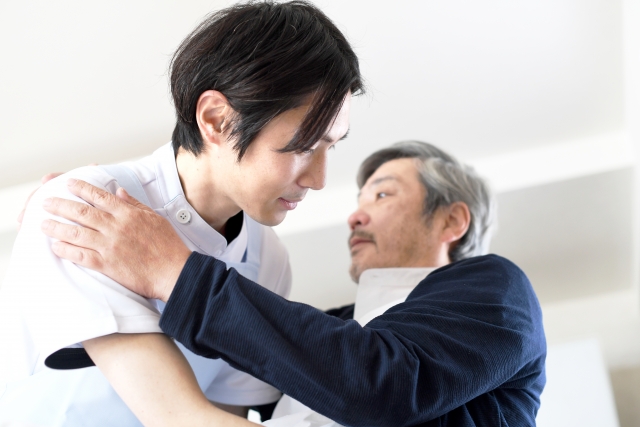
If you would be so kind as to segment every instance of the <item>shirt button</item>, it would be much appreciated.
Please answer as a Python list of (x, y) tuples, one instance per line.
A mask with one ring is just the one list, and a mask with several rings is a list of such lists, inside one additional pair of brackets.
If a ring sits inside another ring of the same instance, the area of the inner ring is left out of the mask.
[(190, 212), (188, 210), (184, 209), (180, 209), (176, 214), (176, 218), (178, 222), (182, 224), (186, 224), (190, 222), (191, 216)]

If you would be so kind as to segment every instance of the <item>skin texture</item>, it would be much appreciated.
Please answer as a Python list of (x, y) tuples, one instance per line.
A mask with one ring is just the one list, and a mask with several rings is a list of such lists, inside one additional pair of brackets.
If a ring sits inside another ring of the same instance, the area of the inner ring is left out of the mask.
[(203, 93), (199, 98), (196, 115), (204, 145), (204, 151), (197, 157), (183, 149), (179, 150), (176, 160), (178, 171), (187, 200), (212, 227), (223, 234), (227, 220), (242, 210), (255, 220), (265, 225), (271, 226), (280, 224), (293, 204), (302, 201), (308, 189), (319, 190), (325, 186), (329, 150), (348, 133), (351, 95), (347, 93), (340, 111), (322, 139), (305, 153), (282, 153), (278, 151), (287, 145), (302, 123), (310, 107), (309, 103), (287, 111), (277, 116), (268, 123), (248, 148), (241, 161), (237, 162), (237, 153), (233, 148), (233, 140), (229, 139), (229, 123), (234, 114), (225, 97), (219, 92), (211, 90)]
[(83, 342), (85, 349), (114, 388), (132, 411), (145, 426), (161, 427), (168, 426), (232, 426), (236, 427), (257, 425), (245, 419), (232, 415), (217, 408), (207, 400), (201, 391), (189, 364), (175, 344), (163, 334), (112, 334)]
[(349, 217), (348, 222), (352, 232), (348, 242), (351, 255), (350, 276), (357, 283), (361, 273), (369, 268), (402, 267), (440, 267), (450, 263), (448, 252), (451, 244), (460, 238), (467, 231), (470, 218), (468, 208), (463, 203), (455, 203), (446, 208), (439, 209), (428, 220), (424, 215), (424, 201), (427, 191), (420, 182), (415, 160), (406, 158), (393, 160), (383, 164), (374, 172), (361, 189), (358, 199), (358, 209)]
[[(68, 183), (69, 191), (96, 207), (76, 202), (68, 203), (66, 199), (53, 198), (45, 200), (44, 209), (63, 217), (72, 218), (78, 225), (63, 224), (53, 220), (45, 220), (42, 225), (42, 229), (45, 234), (56, 237), (59, 241), (53, 243), (52, 252), (79, 265), (93, 269), (113, 279), (125, 287), (139, 289), (139, 294), (149, 298), (161, 299), (166, 302), (191, 251), (186, 247), (169, 222), (149, 208), (132, 197), (122, 188), (118, 189), (116, 196), (80, 180), (69, 179)], [(115, 260), (122, 258), (127, 260), (126, 264)], [(152, 257), (157, 262), (148, 262)], [(146, 242), (139, 239), (151, 239)]]

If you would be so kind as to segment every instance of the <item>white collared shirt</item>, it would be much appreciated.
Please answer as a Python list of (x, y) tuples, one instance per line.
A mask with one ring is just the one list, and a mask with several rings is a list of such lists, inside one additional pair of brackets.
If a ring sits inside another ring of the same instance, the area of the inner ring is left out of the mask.
[[(92, 397), (86, 395), (88, 389), (107, 393), (104, 379), (95, 367), (71, 371), (58, 371), (47, 368), (43, 362), (51, 353), (66, 347), (75, 347), (85, 340), (114, 333), (146, 333), (161, 332), (158, 324), (162, 305), (137, 295), (105, 276), (56, 257), (50, 250), (52, 240), (41, 232), (40, 225), (45, 218), (52, 218), (41, 207), (46, 197), (58, 197), (80, 201), (67, 190), (66, 182), (71, 177), (84, 180), (114, 194), (118, 187), (117, 182), (100, 167), (84, 167), (70, 172), (47, 183), (34, 194), (26, 210), (22, 226), (15, 243), (10, 266), (0, 293), (0, 425), (8, 411), (21, 406), (46, 415), (21, 421), (47, 425), (77, 425), (54, 417), (65, 412), (60, 406), (69, 405), (68, 413), (92, 406), (75, 401)], [(213, 256), (225, 262), (241, 262), (249, 240), (246, 217), (239, 235), (230, 243), (202, 219), (186, 200), (178, 176), (173, 149), (169, 143), (147, 157), (126, 164), (137, 175), (154, 210), (169, 220), (189, 249)], [(199, 383), (210, 400), (226, 404), (248, 406), (273, 402), (280, 394), (276, 389), (248, 375), (232, 368), (221, 360), (212, 360), (206, 363), (191, 363)], [(257, 283), (285, 297), (289, 295), (291, 283), (291, 273), (286, 249), (269, 227), (260, 226), (262, 245)], [(128, 425), (128, 408), (109, 408), (110, 397), (95, 396), (94, 410), (115, 413), (122, 409), (122, 425)], [(191, 219), (185, 223), (178, 221), (177, 215), (186, 211)], [(107, 425), (115, 425), (112, 417)], [(80, 398), (80, 386), (85, 388)]]
[[(354, 319), (363, 327), (372, 320), (381, 315), (392, 307), (405, 301), (408, 296), (425, 277), (436, 268), (381, 268), (366, 270), (361, 274), (357, 291), (354, 312)], [(341, 427), (339, 424), (319, 414), (291, 397), (285, 395), (281, 399), (275, 409), (271, 420), (267, 421), (264, 425), (271, 427)]]

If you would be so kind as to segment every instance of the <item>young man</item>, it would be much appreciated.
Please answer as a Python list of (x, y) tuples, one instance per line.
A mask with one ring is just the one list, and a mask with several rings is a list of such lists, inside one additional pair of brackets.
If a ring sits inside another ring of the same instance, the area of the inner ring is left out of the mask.
[[(185, 248), (214, 256), (276, 294), (287, 296), (291, 280), (287, 254), (269, 226), (280, 223), (309, 190), (324, 187), (328, 150), (348, 132), (350, 96), (362, 90), (357, 58), (342, 34), (320, 10), (305, 2), (274, 3), (264, 2), (237, 5), (209, 16), (179, 47), (171, 62), (171, 89), (178, 119), (171, 142), (143, 160), (118, 166), (80, 168), (46, 184), (33, 197), (26, 211), (0, 298), (0, 422), (55, 426), (199, 425), (199, 412), (216, 415), (210, 399), (233, 413), (246, 414), (246, 406), (275, 402), (281, 392), (220, 360), (204, 359), (181, 347), (179, 351), (157, 326), (164, 303), (139, 297), (107, 277), (60, 260), (50, 251), (51, 240), (41, 236), (40, 223), (48, 216), (42, 208), (43, 200), (52, 197), (72, 198), (65, 185), (68, 178), (85, 180), (111, 193), (124, 186), (172, 224)], [(147, 241), (145, 251), (152, 251), (159, 241)], [(179, 385), (185, 376), (197, 381), (187, 386)], [(222, 416), (227, 424), (237, 422)]]
[[(338, 423), (350, 426), (533, 426), (545, 382), (544, 367), (546, 346), (539, 303), (527, 278), (519, 268), (503, 258), (486, 254), (493, 217), (491, 197), (481, 179), (441, 150), (427, 144), (407, 141), (372, 154), (361, 166), (358, 178), (360, 189), (358, 210), (349, 217), (352, 278), (359, 283), (355, 305), (323, 313), (307, 305), (289, 302), (246, 279), (216, 259), (184, 248), (164, 219), (121, 193), (130, 204), (83, 183), (74, 183), (72, 192), (104, 210), (93, 209), (79, 210), (74, 202), (53, 199), (48, 211), (89, 226), (85, 228), (48, 221), (43, 224), (44, 233), (63, 241), (55, 243), (54, 253), (117, 279), (139, 294), (168, 302), (160, 323), (162, 330), (201, 356), (223, 359), (282, 390), (286, 395), (280, 402), (269, 425), (280, 427), (314, 426), (333, 427)], [(147, 240), (162, 234), (163, 239), (151, 253), (143, 251)], [(176, 264), (171, 266), (161, 258), (169, 254)]]

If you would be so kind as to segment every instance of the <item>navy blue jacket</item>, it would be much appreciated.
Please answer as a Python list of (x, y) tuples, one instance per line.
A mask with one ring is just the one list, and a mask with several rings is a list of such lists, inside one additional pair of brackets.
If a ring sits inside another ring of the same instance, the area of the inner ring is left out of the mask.
[(226, 268), (224, 262), (193, 252), (184, 268), (161, 318), (161, 328), (196, 354), (225, 360), (232, 366), (270, 384), (318, 412), (346, 426), (533, 426), (545, 380), (544, 369), (546, 346), (539, 303), (525, 274), (509, 260), (493, 255), (477, 257), (450, 264), (433, 272), (419, 284), (404, 302), (392, 308), (363, 327), (355, 321), (332, 316), (307, 305), (288, 301)]

